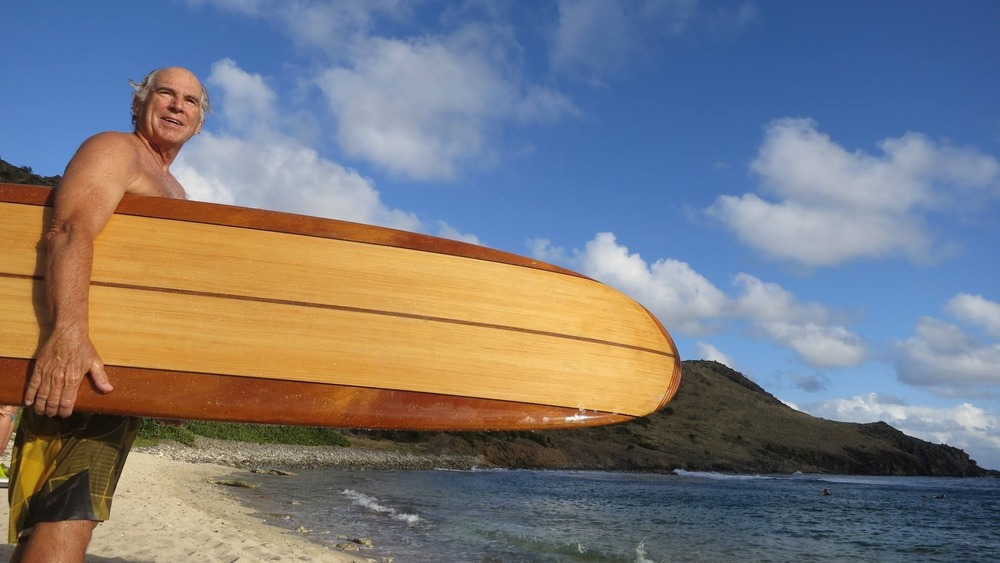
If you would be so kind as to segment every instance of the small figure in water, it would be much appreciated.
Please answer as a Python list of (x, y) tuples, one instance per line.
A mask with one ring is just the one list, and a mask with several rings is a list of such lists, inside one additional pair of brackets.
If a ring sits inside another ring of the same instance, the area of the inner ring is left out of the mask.
[(824, 488), (821, 494), (823, 496), (829, 496), (832, 494), (828, 488)]

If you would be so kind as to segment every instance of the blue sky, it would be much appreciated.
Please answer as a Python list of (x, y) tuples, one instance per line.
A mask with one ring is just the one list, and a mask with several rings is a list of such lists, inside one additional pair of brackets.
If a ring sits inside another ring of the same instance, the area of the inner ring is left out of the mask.
[(860, 422), (883, 420), (914, 436), (963, 448), (984, 467), (1000, 469), (1000, 290), (997, 251), (1000, 192), (1000, 3), (964, 1), (572, 1), (490, 2), (197, 0), (144, 3), (112, 1), (15, 2), (5, 8), (0, 158), (47, 175), (59, 174), (82, 139), (101, 130), (129, 130), (130, 80), (160, 66), (186, 65), (208, 86), (215, 111), (172, 168), (193, 198), (373, 223), (465, 240), (558, 263), (616, 286), (653, 310), (675, 337), (684, 359), (717, 359), (748, 375), (785, 402), (819, 417)]

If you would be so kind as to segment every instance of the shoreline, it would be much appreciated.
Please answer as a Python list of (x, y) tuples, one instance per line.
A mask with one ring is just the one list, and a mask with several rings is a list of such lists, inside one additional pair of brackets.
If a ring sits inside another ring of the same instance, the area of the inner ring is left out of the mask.
[(240, 469), (336, 469), (357, 471), (376, 470), (413, 470), (446, 469), (466, 470), (493, 467), (482, 455), (434, 454), (377, 447), (377, 442), (353, 444), (349, 447), (325, 446), (305, 446), (281, 444), (260, 444), (212, 439), (198, 436), (194, 446), (187, 446), (171, 441), (165, 441), (153, 446), (133, 448), (133, 452), (142, 452), (178, 461), (193, 463), (208, 463)]
[[(170, 442), (134, 449), (130, 454), (116, 492), (111, 519), (99, 525), (95, 531), (86, 558), (87, 563), (150, 563), (184, 561), (226, 562), (272, 561), (282, 563), (317, 561), (336, 563), (382, 562), (379, 558), (365, 555), (364, 539), (354, 542), (347, 522), (336, 534), (342, 541), (335, 547), (310, 540), (299, 532), (266, 523), (258, 512), (244, 505), (231, 488), (217, 481), (238, 480), (256, 470), (322, 468), (362, 471), (369, 470), (469, 469), (484, 466), (481, 458), (472, 456), (423, 454), (366, 448), (341, 448), (322, 446), (261, 445), (200, 438), (193, 447)], [(0, 543), (0, 560), (8, 560), (15, 546)], [(0, 518), (7, 519), (10, 508), (4, 503)], [(2, 458), (9, 464), (9, 451)]]

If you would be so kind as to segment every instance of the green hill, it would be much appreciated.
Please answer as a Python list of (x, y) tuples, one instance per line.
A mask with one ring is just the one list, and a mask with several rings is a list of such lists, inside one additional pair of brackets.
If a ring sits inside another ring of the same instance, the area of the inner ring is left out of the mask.
[(503, 467), (656, 471), (686, 470), (751, 473), (781, 473), (804, 472), (879, 475), (980, 476), (997, 473), (982, 469), (961, 450), (949, 446), (933, 444), (906, 435), (884, 423), (858, 424), (825, 420), (791, 409), (741, 374), (721, 364), (707, 361), (684, 361), (682, 382), (675, 398), (661, 411), (629, 423), (603, 427), (537, 432), (466, 433), (366, 433), (371, 436), (422, 443), (429, 451), (481, 453), (492, 463)]
[(0, 159), (0, 183), (27, 184), (49, 186), (56, 186), (61, 178), (60, 176), (46, 177), (34, 174), (31, 167), (25, 166), (18, 167)]

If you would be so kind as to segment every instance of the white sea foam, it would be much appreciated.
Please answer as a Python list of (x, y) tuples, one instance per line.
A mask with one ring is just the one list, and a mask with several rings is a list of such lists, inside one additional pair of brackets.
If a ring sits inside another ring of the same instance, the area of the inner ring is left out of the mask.
[(472, 473), (495, 472), (501, 472), (514, 471), (506, 468), (473, 466), (467, 469), (460, 469), (441, 467), (436, 467), (432, 470), (437, 471), (455, 473)]
[(688, 471), (679, 469), (675, 471), (678, 476), (700, 478), (724, 480), (745, 480), (768, 479), (773, 479), (776, 477), (772, 475), (740, 474), (731, 474), (711, 472)]
[(635, 559), (635, 563), (656, 563), (652, 560), (647, 558), (647, 554), (645, 550), (645, 542), (640, 542), (640, 544), (636, 547), (635, 552), (636, 557)]
[(350, 489), (346, 489), (341, 493), (351, 499), (353, 504), (374, 512), (386, 515), (391, 518), (411, 525), (420, 522), (421, 518), (418, 515), (401, 512), (394, 508), (381, 504), (376, 497), (362, 493)]

